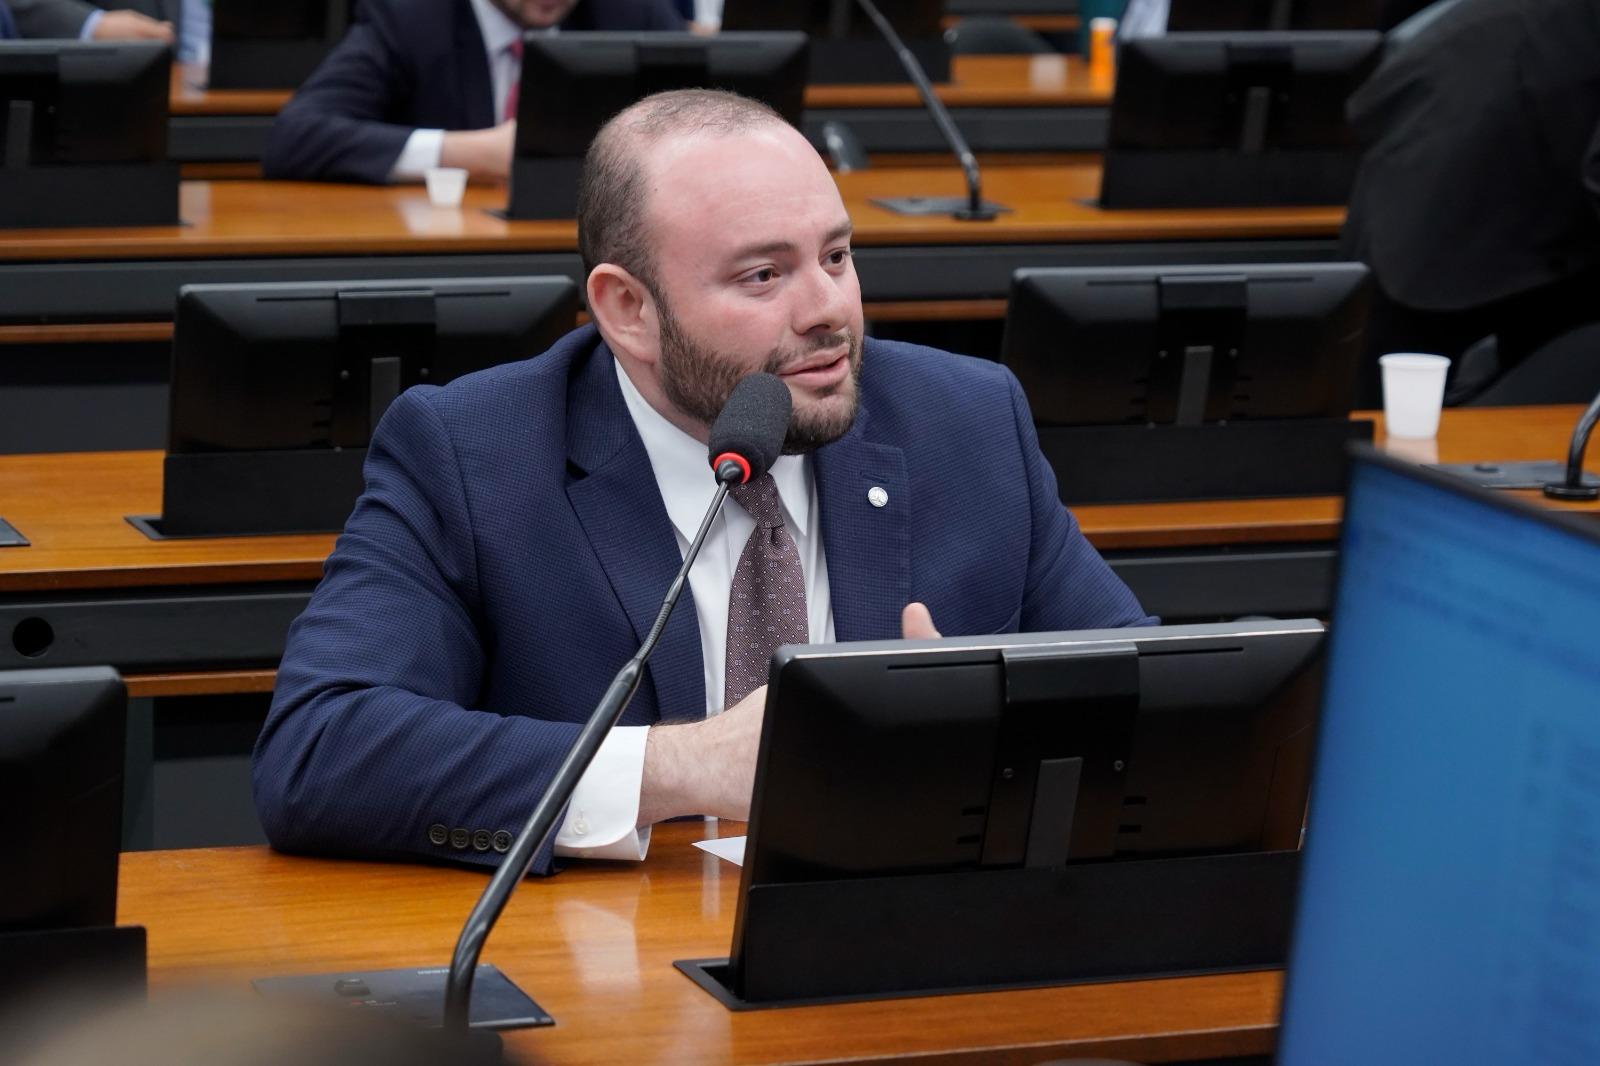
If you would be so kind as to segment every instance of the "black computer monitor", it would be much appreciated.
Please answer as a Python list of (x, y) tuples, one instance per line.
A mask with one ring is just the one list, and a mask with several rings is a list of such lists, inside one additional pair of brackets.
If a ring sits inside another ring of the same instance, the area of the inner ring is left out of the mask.
[(349, 24), (350, 0), (213, 0), (212, 35), (210, 46), (209, 88), (217, 89), (295, 89), (303, 82), (344, 34)]
[[(1281, 963), (1288, 933), (1289, 887), (1304, 809), (1323, 626), (1313, 621), (1263, 622), (782, 648), (775, 654), (758, 758), (731, 958), (719, 978), (733, 994), (752, 1001), (979, 987)], [(1116, 928), (1130, 905), (1140, 927)]]
[(27, 1013), (69, 1001), (79, 1013), (101, 1006), (102, 997), (142, 996), (145, 986), (145, 934), (141, 927), (116, 927), (118, 865), (121, 847), (127, 695), (120, 677), (110, 667), (0, 671), (0, 802), (17, 817), (0, 842), (0, 1002), (14, 1012), (13, 1026)]
[(1023, 269), (1014, 275), (1000, 357), (1021, 382), (1065, 500), (1070, 502), (1336, 493), (1342, 485), (1344, 445), (1352, 434), (1370, 436), (1370, 423), (1349, 420), (1362, 353), (1370, 285), (1368, 270), (1358, 262), (1245, 266)]
[(1345, 119), (1345, 102), (1376, 66), (1383, 46), (1381, 33), (1180, 34), (1130, 40), (1121, 49), (1099, 200), (1106, 209), (1345, 204), (1352, 185), (1360, 151)]
[(112, 925), (115, 920), (123, 795), (126, 700), (123, 682), (110, 667), (0, 671), (0, 802), (17, 816), (9, 832), (0, 837), (0, 869), (6, 870), (0, 896), (0, 934), (21, 931)]
[(178, 167), (166, 158), (171, 55), (164, 44), (127, 42), (0, 41), (0, 228), (148, 225), (175, 225), (178, 221)]
[(803, 119), (807, 40), (799, 33), (724, 33), (710, 38), (686, 33), (594, 32), (526, 35), (508, 216), (520, 219), (575, 218), (578, 182), (584, 153), (603, 123), (636, 101), (657, 92), (687, 88), (722, 88), (766, 102), (797, 128)]
[(1167, 32), (1306, 31), (1381, 30), (1388, 0), (1170, 0)]
[(442, 385), (465, 373), (539, 354), (576, 323), (578, 287), (564, 276), (185, 286), (179, 290), (174, 333), (168, 453), (164, 463), (163, 516), (134, 521), (151, 536), (195, 536), (341, 529), (363, 486), (361, 467), (372, 430), (394, 397), (413, 384)]
[(1341, 1063), (1577, 1064), (1600, 1061), (1600, 721), (1600, 531), (1593, 516), (1551, 512), (1368, 451), (1353, 462), (1345, 505), (1322, 714), (1315, 750), (1306, 845), (1276, 1059), (1283, 1066)]
[[(905, 82), (906, 76), (894, 52), (854, 0), (810, 0), (776, 3), (766, 0), (725, 0), (721, 25), (723, 30), (794, 30), (807, 33), (811, 38), (810, 81), (815, 84), (864, 84)], [(944, 0), (878, 0), (877, 6), (934, 82), (947, 82), (950, 78), (950, 50), (943, 36)]]

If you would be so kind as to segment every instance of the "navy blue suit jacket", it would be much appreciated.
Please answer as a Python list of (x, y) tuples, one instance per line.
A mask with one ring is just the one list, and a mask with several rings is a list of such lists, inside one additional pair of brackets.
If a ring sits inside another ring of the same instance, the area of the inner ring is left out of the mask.
[[(498, 854), (430, 839), (430, 828), (516, 832), (617, 669), (635, 653), (682, 558), (644, 446), (625, 406), (609, 351), (590, 325), (534, 359), (404, 393), (380, 422), (367, 458), (366, 486), (307, 609), (291, 629), (271, 711), (255, 750), (254, 793), (266, 835), (280, 849), (346, 855), (497, 862)], [(921, 599), (946, 636), (1111, 627), (1152, 622), (1093, 549), (1061, 502), (1016, 378), (995, 364), (901, 343), (866, 341), (858, 417), (847, 435), (815, 452), (814, 467), (836, 635), (842, 641), (898, 638), (902, 606)], [(686, 588), (621, 724), (703, 716), (706, 695), (696, 610)], [(866, 496), (873, 485), (887, 489), (889, 505), (874, 508)], [(548, 850), (534, 868), (549, 872)]]
[[(492, 84), (481, 31), (469, 0), (363, 0), (348, 33), (278, 114), (263, 154), (263, 173), (270, 178), (383, 183), (414, 129), (466, 130), (495, 126)], [(581, 0), (561, 26), (567, 30), (681, 30), (685, 25), (668, 0)]]
[(4, 1), (0, 0), (0, 40), (16, 38), (17, 33), (13, 18)]

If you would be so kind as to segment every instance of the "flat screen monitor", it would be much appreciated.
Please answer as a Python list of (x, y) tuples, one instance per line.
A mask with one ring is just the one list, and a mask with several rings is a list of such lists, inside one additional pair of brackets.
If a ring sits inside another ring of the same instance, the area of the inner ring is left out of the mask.
[(1380, 59), (1383, 37), (1378, 32), (1312, 33), (1181, 34), (1127, 41), (1121, 48), (1099, 202), (1106, 209), (1228, 207), (1344, 204), (1349, 196), (1360, 151), (1345, 119), (1346, 100), (1365, 80)]
[(1170, 0), (1167, 28), (1168, 33), (1256, 31), (1326, 31), (1382, 29), (1386, 9), (1393, 0)]
[(661, 91), (689, 88), (722, 88), (765, 102), (797, 128), (803, 120), (807, 41), (802, 33), (723, 33), (709, 38), (689, 33), (594, 32), (526, 35), (508, 216), (516, 219), (575, 218), (578, 180), (585, 151), (604, 123), (637, 100)]
[(0, 802), (17, 817), (0, 842), (0, 869), (6, 871), (0, 897), (0, 933), (112, 925), (115, 920), (123, 795), (126, 700), (123, 682), (109, 666), (0, 672)]
[(0, 41), (0, 228), (81, 226), (170, 225), (178, 222), (178, 168), (166, 159), (171, 54), (163, 44), (128, 42)]
[[(731, 961), (734, 983), (765, 938), (754, 916), (770, 886), (953, 876), (971, 906), (989, 883), (999, 893), (1006, 873), (1296, 849), (1302, 824), (1323, 627), (1315, 621), (1260, 622), (780, 648), (774, 658), (756, 772)], [(1283, 913), (1281, 936), (1287, 933), (1287, 898), (1262, 900)], [(927, 930), (931, 944), (949, 931)]]
[(1315, 751), (1306, 845), (1277, 1055), (1282, 1066), (1330, 1063), (1585, 1064), (1600, 1061), (1600, 642), (1600, 528), (1591, 516), (1562, 516), (1370, 453), (1354, 461), (1347, 491), (1321, 724)]
[[(895, 53), (854, 0), (803, 0), (776, 4), (767, 0), (725, 0), (721, 25), (724, 30), (802, 31), (811, 37), (810, 82), (820, 84), (901, 82), (908, 80)], [(934, 82), (950, 81), (950, 50), (943, 37), (944, 0), (878, 0), (877, 6)]]
[(468, 372), (537, 355), (576, 324), (578, 287), (566, 277), (475, 278), (184, 286), (178, 294), (174, 335), (168, 444), (161, 520), (145, 523), (146, 532), (169, 536), (332, 530), (341, 528), (362, 487), (361, 465), (372, 431), (390, 403), (403, 390), (417, 384), (443, 385)]
[(1043, 453), (1052, 465), (1062, 500), (1072, 504), (1333, 494), (1342, 489), (1347, 442), (1371, 438), (1372, 423), (1349, 418), (1362, 353), (1369, 285), (1367, 269), (1359, 263), (1254, 266), (1025, 269), (1015, 273), (1002, 343), (1001, 361), (1016, 374), (1029, 400)]
[(296, 89), (310, 74), (344, 34), (350, 21), (351, 0), (211, 0), (213, 9), (210, 54), (209, 87), (215, 89)]
[(1350, 411), (1360, 361), (1370, 287), (1368, 270), (1358, 262), (1210, 267), (1067, 268), (1023, 269), (1014, 273), (1000, 357), (1021, 381), (1037, 424), (1043, 426), (1112, 425), (1192, 425), (1246, 420), (1345, 417)]

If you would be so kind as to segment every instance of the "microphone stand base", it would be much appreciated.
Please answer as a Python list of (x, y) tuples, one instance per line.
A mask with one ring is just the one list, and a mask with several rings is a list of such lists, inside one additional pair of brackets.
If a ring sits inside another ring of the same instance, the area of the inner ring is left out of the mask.
[(1600, 487), (1592, 485), (1569, 485), (1564, 482), (1547, 482), (1542, 488), (1545, 496), (1554, 499), (1569, 501), (1592, 501), (1600, 498)]
[[(447, 965), (260, 978), (251, 982), (259, 994), (267, 998), (309, 1000), (313, 1002), (377, 1010), (424, 1029), (439, 1030), (443, 1023)], [(439, 1038), (460, 1038), (469, 1054), (439, 1060), (474, 1063), (498, 1061), (498, 1052), (491, 1048), (500, 1039), (490, 1031), (555, 1025), (554, 1019), (491, 963), (478, 965), (470, 1003), (469, 1030), (466, 1034), (435, 1033)]]
[(870, 203), (896, 214), (912, 216), (949, 216), (961, 221), (991, 221), (1003, 212), (1008, 212), (1012, 209), (1004, 205), (988, 201), (983, 202), (979, 211), (972, 211), (968, 197), (937, 197), (908, 196), (888, 198), (872, 198)]

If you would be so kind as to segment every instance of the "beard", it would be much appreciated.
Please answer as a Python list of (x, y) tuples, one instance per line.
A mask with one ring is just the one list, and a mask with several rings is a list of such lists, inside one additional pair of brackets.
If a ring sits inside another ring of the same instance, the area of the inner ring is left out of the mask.
[(688, 336), (674, 317), (666, 301), (656, 295), (660, 326), (660, 383), (668, 400), (682, 413), (708, 426), (716, 420), (737, 382), (749, 374), (760, 372), (779, 374), (819, 351), (847, 345), (850, 371), (846, 378), (823, 393), (804, 397), (811, 402), (797, 402), (791, 414), (783, 447), (784, 454), (806, 454), (843, 436), (853, 424), (858, 406), (858, 386), (862, 354), (862, 340), (849, 328), (807, 340), (801, 345), (771, 350), (760, 364), (752, 368), (739, 356), (723, 353)]

